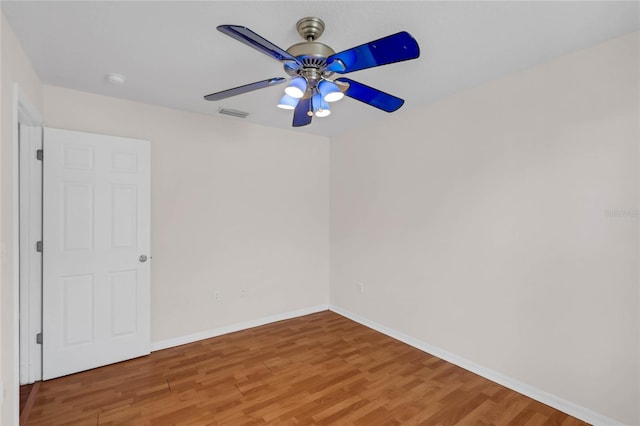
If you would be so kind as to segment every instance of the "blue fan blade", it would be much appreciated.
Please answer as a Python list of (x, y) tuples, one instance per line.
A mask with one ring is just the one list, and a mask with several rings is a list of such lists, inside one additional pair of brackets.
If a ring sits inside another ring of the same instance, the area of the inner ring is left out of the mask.
[(294, 114), (292, 126), (295, 127), (299, 127), (304, 126), (310, 124), (312, 120), (312, 116), (308, 115), (308, 111), (312, 110), (311, 103), (311, 98), (304, 99), (300, 99), (295, 109)]
[(236, 25), (221, 25), (217, 27), (217, 29), (227, 35), (281, 62), (293, 62), (299, 66), (300, 64), (296, 58), (284, 50), (260, 36), (248, 28)]
[(349, 84), (349, 88), (345, 91), (345, 95), (390, 113), (396, 111), (404, 104), (404, 100), (376, 89), (357, 82), (347, 78), (340, 78), (335, 80), (335, 81)]
[(210, 101), (216, 101), (238, 95), (256, 90), (275, 85), (280, 84), (286, 81), (286, 79), (281, 77), (277, 77), (253, 83), (248, 84), (230, 89), (218, 92), (211, 94), (205, 96), (204, 99)]
[(415, 39), (408, 32), (400, 32), (332, 55), (327, 58), (328, 70), (342, 74), (383, 65), (418, 58), (420, 53), (419, 47)]

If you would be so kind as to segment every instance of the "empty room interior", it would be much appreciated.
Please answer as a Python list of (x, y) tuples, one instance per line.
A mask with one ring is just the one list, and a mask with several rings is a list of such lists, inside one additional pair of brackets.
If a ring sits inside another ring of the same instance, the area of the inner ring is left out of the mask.
[(379, 425), (640, 425), (640, 231), (639, 227), (640, 91), (640, 1), (1, 1), (0, 290), (0, 424), (5, 425), (286, 424)]

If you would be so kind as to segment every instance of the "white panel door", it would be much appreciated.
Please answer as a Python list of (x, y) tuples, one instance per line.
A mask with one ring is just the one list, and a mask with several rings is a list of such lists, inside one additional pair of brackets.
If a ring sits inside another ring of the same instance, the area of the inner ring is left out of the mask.
[(43, 380), (49, 379), (148, 354), (150, 350), (150, 159), (150, 143), (146, 141), (48, 128), (44, 132), (43, 191)]

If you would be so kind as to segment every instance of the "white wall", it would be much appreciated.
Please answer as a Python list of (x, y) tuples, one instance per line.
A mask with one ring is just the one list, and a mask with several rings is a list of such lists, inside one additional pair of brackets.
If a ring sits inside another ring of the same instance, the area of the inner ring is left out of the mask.
[[(44, 86), (44, 116), (47, 126), (151, 140), (152, 260), (152, 342), (175, 338), (223, 326), (328, 303), (329, 255), (329, 139), (248, 124), (238, 119), (229, 119), (185, 112), (51, 86)], [(221, 293), (221, 301), (215, 301), (215, 290)], [(241, 289), (247, 289), (247, 296), (241, 297)]]
[(1, 182), (0, 215), (0, 270), (0, 313), (1, 317), (0, 342), (2, 349), (0, 357), (0, 376), (6, 397), (2, 400), (0, 422), (3, 426), (14, 424), (17, 414), (15, 409), (18, 399), (17, 378), (14, 374), (14, 367), (16, 360), (14, 354), (17, 349), (14, 344), (14, 319), (17, 313), (14, 309), (14, 274), (13, 263), (18, 249), (13, 243), (14, 227), (18, 226), (17, 218), (13, 216), (14, 178), (14, 138), (13, 85), (17, 82), (21, 91), (34, 107), (41, 110), (42, 102), (42, 87), (39, 79), (15, 35), (2, 14), (0, 20), (1, 41), (0, 57), (1, 86), (0, 123), (0, 178)]
[[(414, 110), (405, 110), (365, 129), (356, 130), (331, 140), (331, 302), (346, 310), (566, 400), (628, 424), (639, 424), (638, 355), (639, 320), (638, 311), (638, 124), (638, 33), (592, 47)], [(608, 210), (628, 210), (625, 217), (610, 217)], [(364, 283), (364, 294), (358, 291), (357, 282)]]

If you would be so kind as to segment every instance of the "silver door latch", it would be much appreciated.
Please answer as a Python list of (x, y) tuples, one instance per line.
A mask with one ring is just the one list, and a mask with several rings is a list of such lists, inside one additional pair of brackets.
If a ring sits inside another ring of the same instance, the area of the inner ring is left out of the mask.
[(147, 261), (147, 256), (145, 255), (140, 255), (139, 260), (142, 264), (143, 263)]

